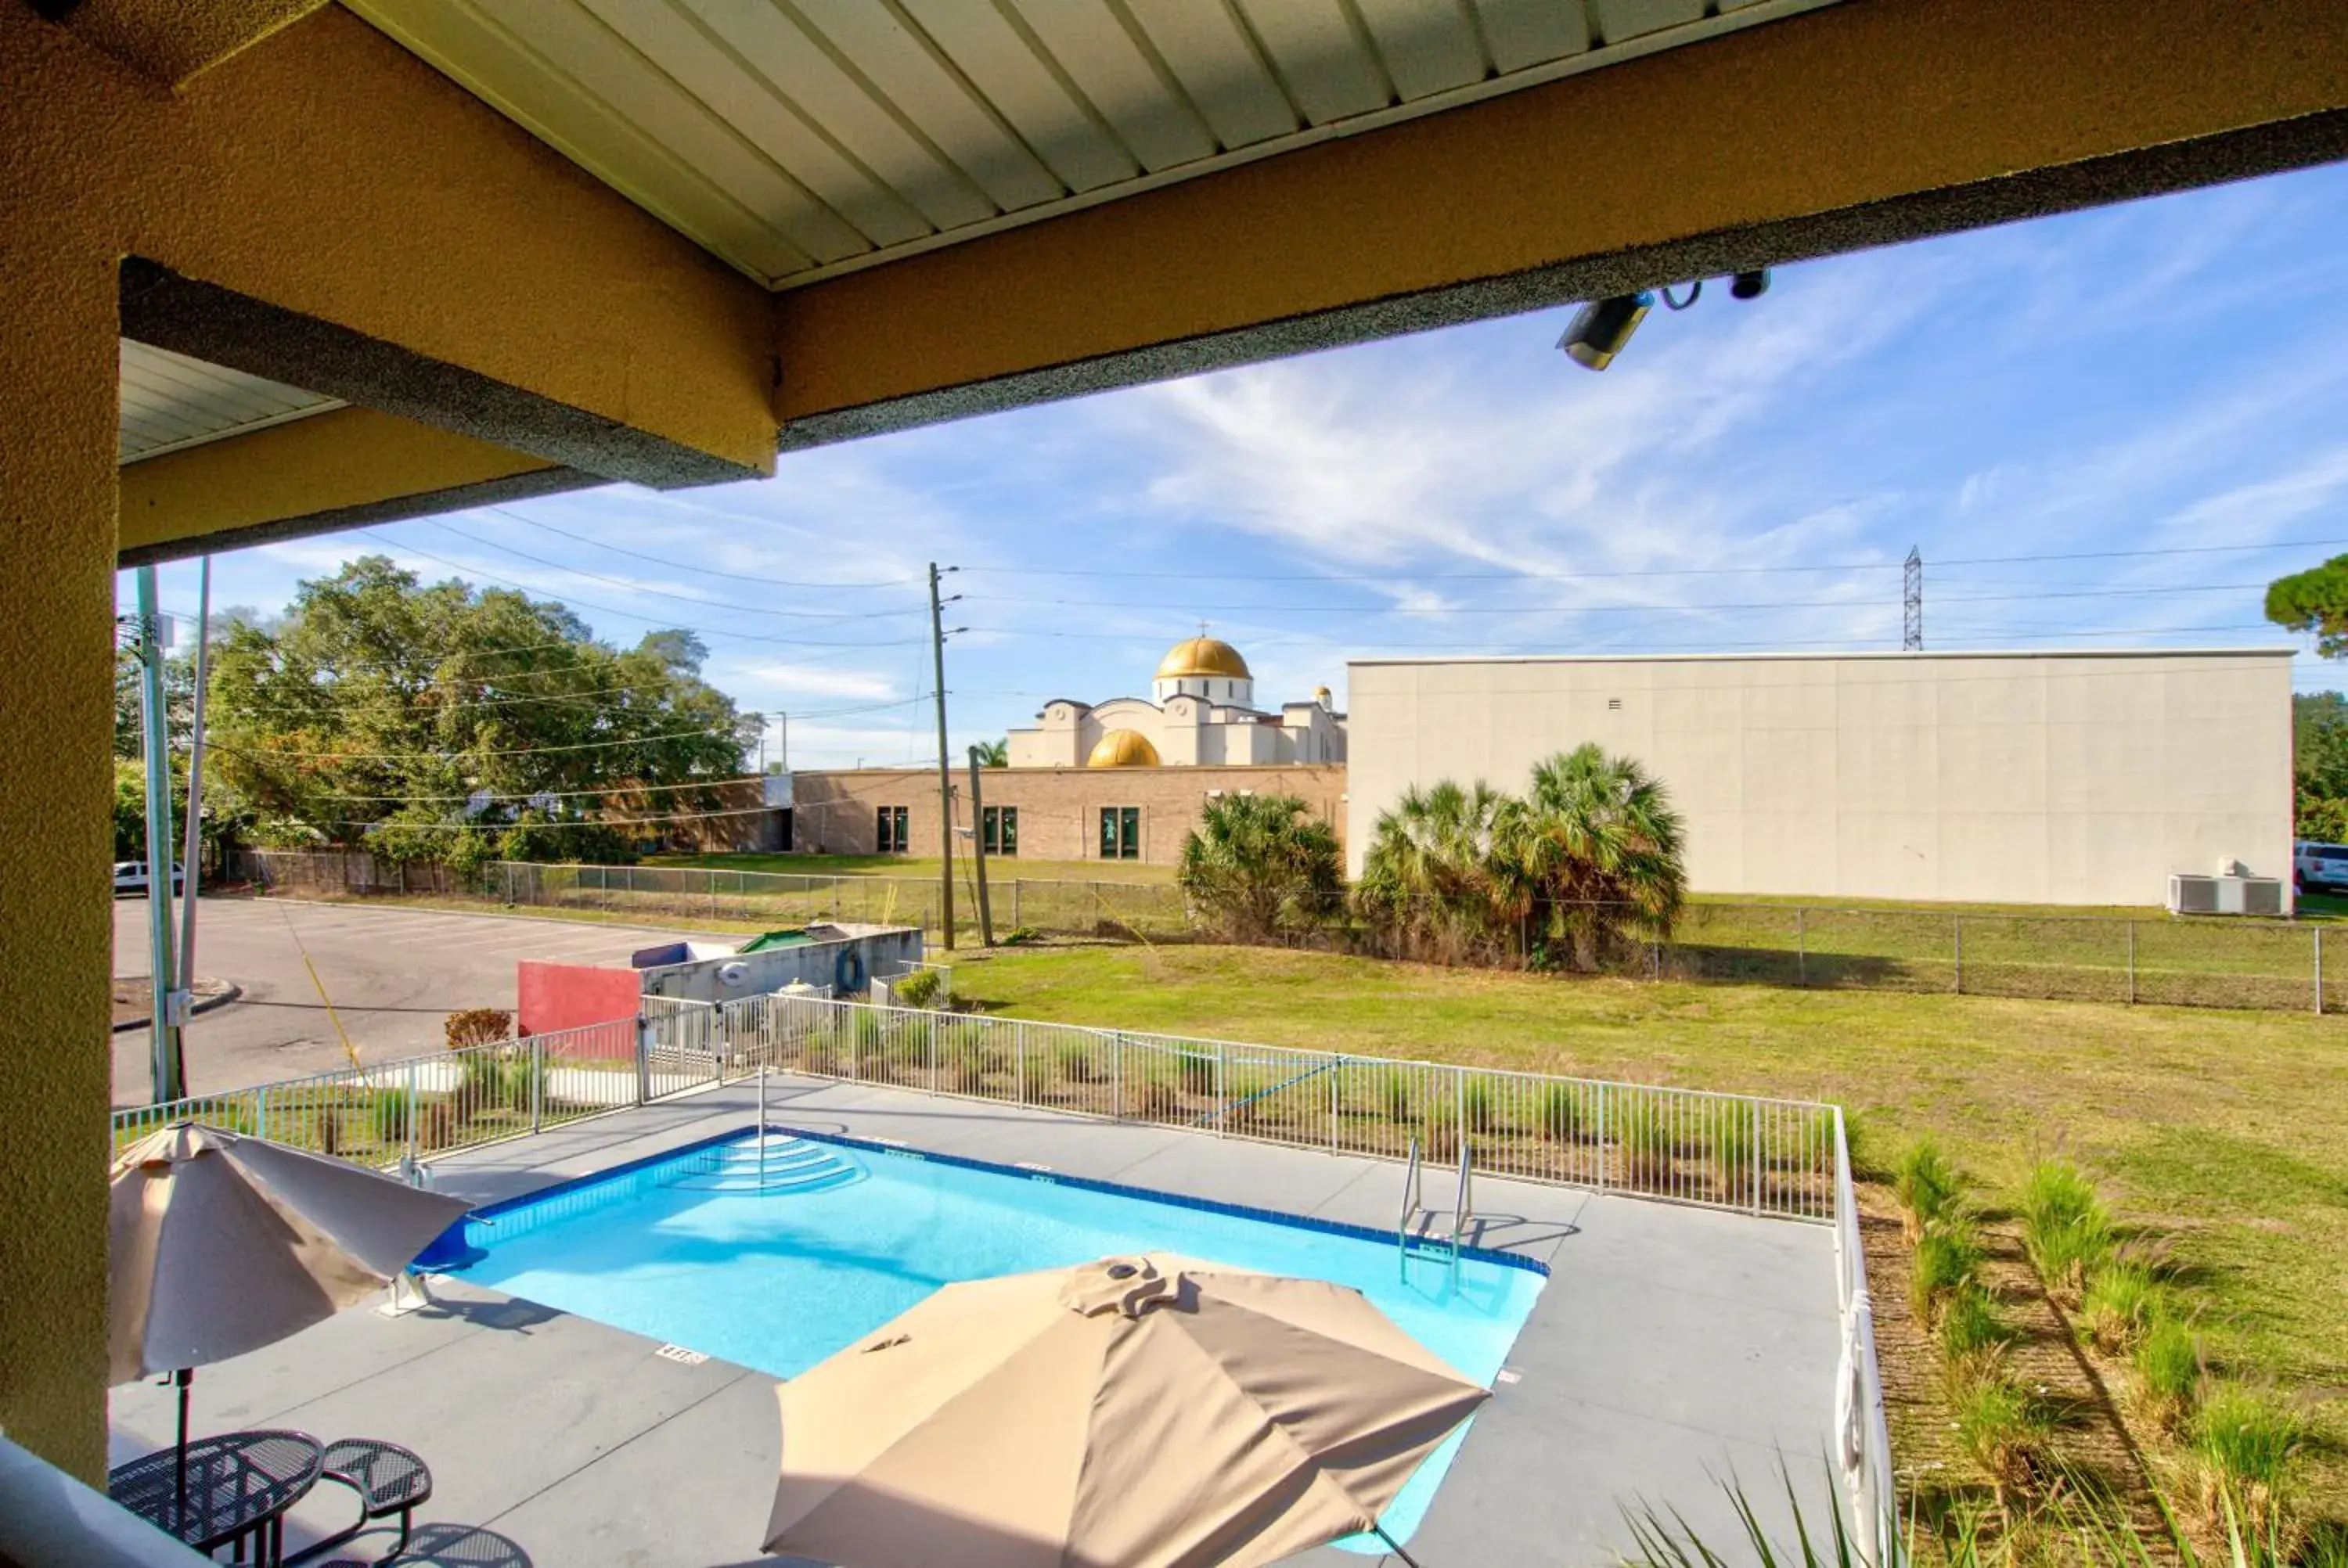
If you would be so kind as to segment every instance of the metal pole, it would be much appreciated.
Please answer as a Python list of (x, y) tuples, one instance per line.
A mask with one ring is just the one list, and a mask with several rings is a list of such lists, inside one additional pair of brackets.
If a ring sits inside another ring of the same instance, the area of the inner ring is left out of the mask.
[(2135, 922), (2131, 919), (2126, 922), (2127, 942), (2127, 1002), (2133, 1005), (2137, 999), (2137, 935)]
[(1807, 986), (1806, 927), (1806, 910), (1797, 906), (1797, 985)]
[(932, 561), (928, 569), (932, 626), (933, 667), (941, 814), (942, 862), (940, 878), (943, 948), (950, 951), (954, 949), (954, 926), (953, 902), (953, 816), (947, 736), (946, 697), (943, 682), (942, 644), (943, 635), (939, 567)]
[(1021, 913), (1021, 879), (1015, 877), (1012, 883), (1013, 916), (1014, 929), (1018, 928), (1023, 923)]
[(531, 1082), (531, 1126), (533, 1134), (542, 1130), (544, 1083), (543, 1041), (540, 1037), (532, 1036), (530, 1042)]
[(417, 1075), (417, 1063), (412, 1061), (408, 1065), (407, 1091), (407, 1152), (408, 1166), (411, 1170), (415, 1164), (417, 1150), (418, 1094)]
[(1952, 917), (1954, 974), (1954, 989), (1957, 994), (1962, 994), (1962, 917)]
[(2314, 1011), (2319, 1018), (2323, 1012), (2323, 934), (2322, 927), (2318, 926), (2313, 931), (2314, 986)]
[[(205, 735), (205, 712), (208, 675), (210, 556), (204, 556), (201, 566), (197, 648), (194, 667), (188, 801), (185, 827), (184, 892), (180, 934), (180, 958), (176, 976), (183, 991), (191, 990), (193, 981), (197, 902), (201, 867), (201, 779)], [(181, 1036), (178, 1077), (184, 1082), (184, 1040)]]
[(981, 748), (973, 744), (968, 752), (973, 826), (973, 841), (976, 895), (983, 947), (990, 948), (994, 945), (993, 933), (985, 860), (983, 809), (981, 781)]
[(183, 1095), (176, 1012), (179, 1003), (174, 978), (175, 954), (172, 924), (170, 868), (175, 850), (168, 762), (168, 729), (163, 684), (164, 622), (159, 610), (156, 568), (146, 565), (136, 571), (145, 765), (148, 896), (150, 954), (150, 1060), (152, 1093), (156, 1103), (171, 1102)]
[(759, 1191), (764, 1192), (766, 1173), (767, 1067), (762, 1063), (758, 1071), (757, 1153)]
[(788, 774), (789, 771), (788, 758), (788, 712), (778, 713), (778, 764), (783, 773)]

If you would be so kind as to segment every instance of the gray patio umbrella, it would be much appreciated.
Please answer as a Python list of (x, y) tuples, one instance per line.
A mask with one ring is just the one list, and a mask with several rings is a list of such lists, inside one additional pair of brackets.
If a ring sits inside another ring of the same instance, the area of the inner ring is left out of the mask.
[(112, 1168), (109, 1214), (109, 1380), (118, 1384), (166, 1371), (179, 1374), (179, 1445), (185, 1464), (190, 1370), (284, 1338), (380, 1289), (471, 1205), (325, 1156), (192, 1122), (180, 1122), (157, 1132), (123, 1152)]

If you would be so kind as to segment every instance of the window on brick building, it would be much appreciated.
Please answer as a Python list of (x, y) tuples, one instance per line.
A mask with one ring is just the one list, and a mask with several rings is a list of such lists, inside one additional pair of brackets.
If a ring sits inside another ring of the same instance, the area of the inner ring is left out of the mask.
[(906, 854), (910, 848), (909, 822), (909, 808), (902, 805), (883, 805), (877, 808), (876, 820), (876, 839), (879, 854)]
[(983, 850), (986, 855), (1016, 857), (1018, 851), (1018, 815), (1016, 806), (983, 806), (982, 816)]
[(1140, 808), (1137, 806), (1112, 806), (1100, 808), (1099, 858), (1138, 860), (1140, 856)]

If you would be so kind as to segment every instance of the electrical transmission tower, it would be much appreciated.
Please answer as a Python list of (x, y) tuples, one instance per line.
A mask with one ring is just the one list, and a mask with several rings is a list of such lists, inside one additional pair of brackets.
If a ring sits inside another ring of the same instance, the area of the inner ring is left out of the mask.
[(1903, 584), (1903, 651), (1921, 651), (1923, 648), (1923, 563), (1919, 548), (1912, 548), (1904, 563)]

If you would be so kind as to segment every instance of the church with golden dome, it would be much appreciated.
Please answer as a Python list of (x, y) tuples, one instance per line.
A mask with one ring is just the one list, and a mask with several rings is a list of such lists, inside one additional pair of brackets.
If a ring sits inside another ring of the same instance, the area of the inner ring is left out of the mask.
[(1257, 707), (1252, 672), (1238, 649), (1202, 632), (1174, 646), (1158, 666), (1149, 698), (1118, 697), (1097, 703), (1062, 698), (1046, 702), (1035, 728), (1009, 731), (1009, 762), (1014, 768), (1111, 768), (1343, 764), (1346, 754), (1345, 718), (1334, 711), (1329, 688), (1320, 687), (1310, 701), (1283, 703), (1276, 712)]

